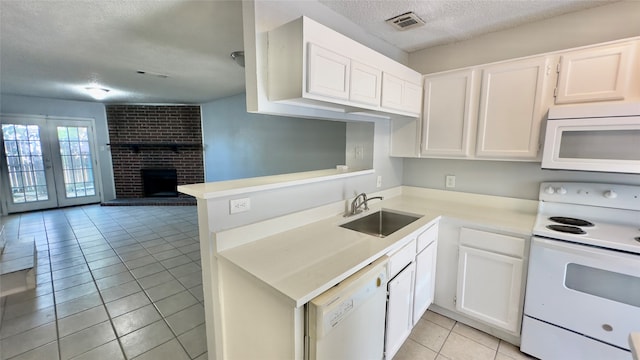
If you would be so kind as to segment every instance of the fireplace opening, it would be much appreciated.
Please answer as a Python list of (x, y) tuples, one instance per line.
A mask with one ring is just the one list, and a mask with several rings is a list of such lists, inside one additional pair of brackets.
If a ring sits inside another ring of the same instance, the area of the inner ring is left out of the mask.
[(142, 169), (143, 191), (145, 197), (178, 197), (179, 195), (177, 189), (177, 173), (176, 169)]

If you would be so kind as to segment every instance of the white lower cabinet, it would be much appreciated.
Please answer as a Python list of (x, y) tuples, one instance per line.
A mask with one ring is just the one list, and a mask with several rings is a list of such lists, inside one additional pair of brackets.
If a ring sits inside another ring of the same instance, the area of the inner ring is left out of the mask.
[(413, 326), (415, 326), (427, 309), (434, 301), (436, 265), (437, 248), (438, 226), (434, 225), (418, 236), (417, 243), (416, 267), (415, 286), (413, 304)]
[(519, 332), (520, 321), (522, 314), (522, 287), (524, 239), (472, 229), (462, 228), (460, 234), (460, 240), (458, 264), (456, 306), (457, 311), (488, 324), (513, 333)]
[(457, 309), (461, 312), (478, 319), (512, 332), (516, 331), (518, 324), (518, 311), (522, 269), (522, 260), (486, 251), (461, 246), (458, 270), (458, 282)]
[(415, 269), (415, 263), (412, 262), (388, 282), (388, 296), (386, 326), (385, 339), (385, 359), (392, 359), (409, 335), (413, 327), (412, 316)]
[(439, 222), (434, 310), (450, 317), (513, 343), (519, 342), (524, 296), (524, 290), (526, 275), (527, 246), (525, 237), (513, 236), (496, 232), (490, 229), (485, 230), (473, 229), (474, 225), (452, 219), (444, 219)]
[(438, 225), (434, 224), (416, 231), (411, 237), (415, 237), (410, 242), (398, 250), (389, 254), (389, 275), (387, 308), (385, 336), (385, 359), (392, 359), (405, 341), (420, 318), (432, 303), (434, 298), (438, 229)]

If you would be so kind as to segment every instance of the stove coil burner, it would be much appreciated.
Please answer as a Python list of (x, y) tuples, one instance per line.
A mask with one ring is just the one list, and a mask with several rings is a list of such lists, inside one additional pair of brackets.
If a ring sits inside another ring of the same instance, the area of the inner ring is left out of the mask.
[(548, 225), (547, 228), (551, 230), (557, 231), (565, 233), (568, 233), (580, 235), (586, 234), (586, 232), (580, 228), (575, 226), (559, 225)]
[(581, 227), (590, 227), (594, 226), (594, 224), (588, 221), (580, 219), (567, 217), (551, 217), (548, 219), (554, 222), (566, 225)]

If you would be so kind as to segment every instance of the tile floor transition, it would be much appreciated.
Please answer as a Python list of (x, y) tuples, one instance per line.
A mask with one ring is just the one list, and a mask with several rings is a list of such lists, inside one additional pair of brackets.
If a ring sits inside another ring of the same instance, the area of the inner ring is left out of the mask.
[[(106, 207), (91, 205), (78, 207), (29, 213), (0, 218), (10, 236), (35, 236), (38, 254), (37, 289), (2, 298), (0, 329), (0, 360), (51, 359), (151, 359), (156, 360), (207, 359), (196, 207), (150, 206)], [(438, 314), (428, 311), (417, 325), (394, 359), (399, 360), (497, 360), (530, 359), (512, 345)]]

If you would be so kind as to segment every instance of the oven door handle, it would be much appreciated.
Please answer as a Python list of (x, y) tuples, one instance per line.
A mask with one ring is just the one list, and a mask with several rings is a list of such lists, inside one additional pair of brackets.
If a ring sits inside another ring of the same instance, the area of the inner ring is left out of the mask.
[[(532, 249), (537, 248), (548, 249), (554, 251), (558, 251), (569, 255), (573, 255), (591, 259), (600, 262), (605, 262), (609, 265), (613, 265), (615, 269), (624, 267), (630, 270), (629, 275), (640, 276), (640, 271), (638, 265), (640, 255), (636, 255), (617, 251), (570, 243), (558, 240), (550, 240), (534, 236), (532, 239)], [(605, 266), (608, 268), (611, 266)]]

